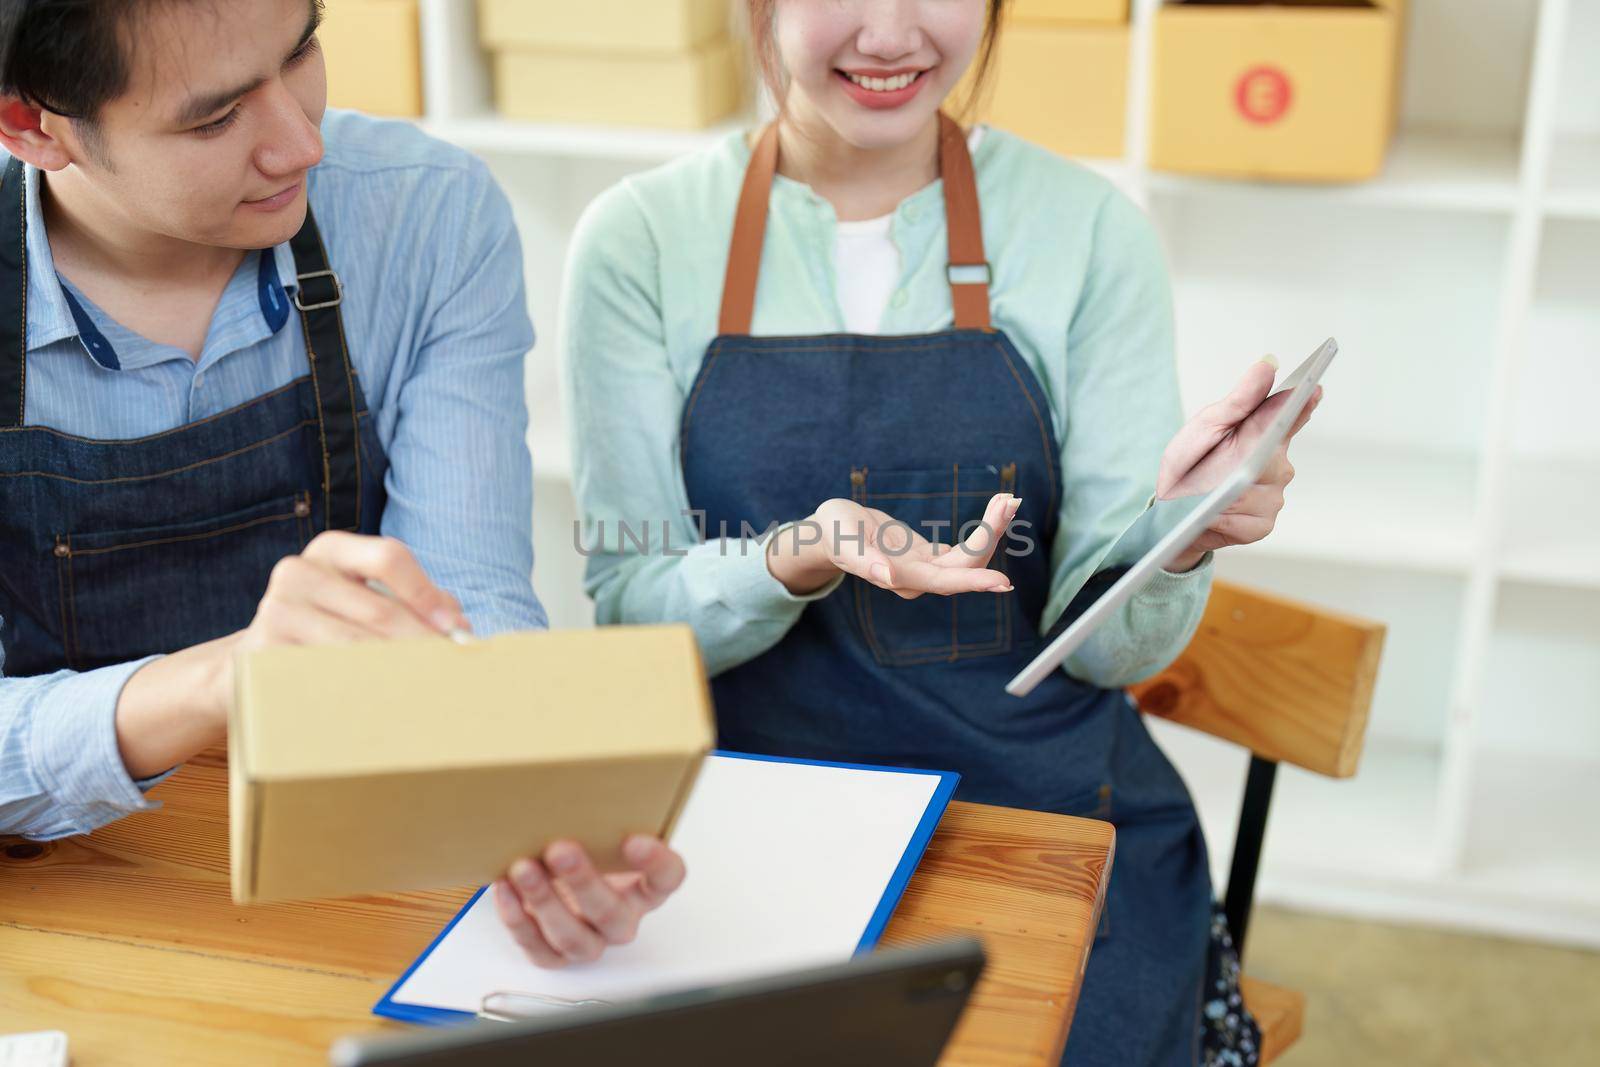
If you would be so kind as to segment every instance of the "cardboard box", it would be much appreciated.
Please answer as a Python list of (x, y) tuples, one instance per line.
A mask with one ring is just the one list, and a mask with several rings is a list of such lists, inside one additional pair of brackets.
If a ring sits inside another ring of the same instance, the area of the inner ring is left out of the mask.
[(318, 37), (326, 60), (329, 105), (355, 109), (376, 115), (410, 117), (421, 116), (423, 108), (418, 0), (328, 0)]
[(621, 869), (620, 844), (630, 832), (669, 833), (714, 738), (708, 686), (692, 632), (686, 625), (509, 634), (461, 645), (443, 639), (271, 648), (240, 658), (229, 740), (231, 883), (236, 902), (310, 898), (488, 882), (556, 838), (576, 838), (607, 869)]
[[(1003, 26), (987, 89), (970, 116), (1018, 135), (1066, 156), (1092, 158), (1120, 157), (1123, 153), (1130, 34), (1127, 26), (1034, 24), (1010, 20)], [(966, 99), (966, 83), (952, 95), (958, 103)]]
[(1154, 168), (1191, 173), (1290, 180), (1348, 181), (1369, 178), (1381, 171), (1398, 112), (1398, 75), (1403, 33), (1403, 0), (1329, 0), (1278, 3), (1169, 3), (1157, 13), (1154, 29), (1149, 163)]
[(608, 52), (629, 51), (662, 52), (686, 51), (729, 36), (731, 0), (586, 0), (576, 3), (531, 3), (527, 0), (479, 0), (479, 36), (489, 50), (514, 49), (570, 49)]
[(499, 111), (506, 117), (539, 121), (649, 126), (693, 129), (708, 126), (738, 111), (742, 102), (746, 73), (732, 41), (724, 39), (685, 53), (601, 53), (521, 49), (498, 52), (493, 58), (495, 95)]
[(1129, 0), (1010, 0), (1007, 17), (1012, 21), (1071, 23), (1103, 22), (1124, 23), (1128, 22)]

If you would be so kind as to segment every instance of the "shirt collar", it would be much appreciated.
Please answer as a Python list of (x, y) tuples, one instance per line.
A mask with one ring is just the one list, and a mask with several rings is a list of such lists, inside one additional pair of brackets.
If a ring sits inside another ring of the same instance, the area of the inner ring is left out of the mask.
[(78, 335), (78, 329), (55, 269), (43, 218), (40, 194), (42, 178), (37, 168), (27, 164), (24, 169), (24, 208), (26, 223), (27, 283), (27, 348), (32, 352), (65, 338)]
[[(55, 269), (42, 210), (42, 174), (31, 165), (25, 167), (24, 186), (28, 265), (27, 344), (29, 353), (66, 338), (79, 337), (88, 355), (102, 365), (116, 370), (120, 362), (114, 344), (94, 325), (93, 319), (65, 288)], [(292, 292), (298, 288), (292, 250), (287, 241), (268, 249), (267, 254), (257, 253), (256, 300), (268, 335), (281, 330), (292, 310)]]

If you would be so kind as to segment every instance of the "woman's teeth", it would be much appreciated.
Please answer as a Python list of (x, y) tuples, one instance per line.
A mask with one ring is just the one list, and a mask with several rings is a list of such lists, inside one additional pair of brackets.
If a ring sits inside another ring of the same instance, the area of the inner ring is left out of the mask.
[(854, 83), (870, 91), (879, 92), (889, 92), (896, 91), (906, 88), (919, 76), (921, 72), (909, 72), (887, 78), (865, 77), (850, 73), (845, 71), (846, 76)]

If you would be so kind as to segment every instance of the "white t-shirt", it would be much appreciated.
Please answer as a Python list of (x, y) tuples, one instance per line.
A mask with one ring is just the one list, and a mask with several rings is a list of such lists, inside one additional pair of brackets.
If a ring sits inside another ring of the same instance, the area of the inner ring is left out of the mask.
[[(838, 222), (834, 248), (835, 288), (846, 333), (874, 336), (879, 333), (884, 315), (902, 273), (900, 252), (892, 240), (893, 213), (870, 219)], [(982, 138), (983, 127), (977, 125), (969, 132), (969, 150), (975, 152)]]

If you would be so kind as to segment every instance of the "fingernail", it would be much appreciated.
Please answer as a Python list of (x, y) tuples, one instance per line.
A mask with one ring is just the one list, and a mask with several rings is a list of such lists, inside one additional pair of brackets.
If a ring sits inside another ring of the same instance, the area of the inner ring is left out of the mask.
[(893, 585), (892, 576), (888, 566), (882, 563), (873, 563), (870, 568), (869, 573), (875, 580), (889, 586)]
[(527, 859), (520, 859), (513, 864), (509, 872), (512, 879), (517, 885), (527, 889), (535, 888), (540, 884), (541, 880), (537, 867), (533, 862)]
[(1013, 586), (1008, 583), (1008, 584), (991, 587), (991, 592), (1000, 593), (1007, 593), (1013, 591)]
[(562, 874), (570, 873), (579, 866), (579, 860), (575, 848), (564, 844), (551, 849), (548, 855), (548, 862), (555, 871)]
[(467, 621), (458, 613), (443, 608), (433, 611), (429, 616), (429, 620), (436, 630), (447, 633), (457, 629), (469, 629)]
[(1266, 354), (1258, 361), (1267, 364), (1276, 370), (1280, 367), (1277, 357), (1271, 354)]
[(626, 840), (623, 846), (623, 858), (632, 865), (642, 865), (650, 859), (654, 851), (654, 841), (648, 837), (635, 835)]

